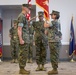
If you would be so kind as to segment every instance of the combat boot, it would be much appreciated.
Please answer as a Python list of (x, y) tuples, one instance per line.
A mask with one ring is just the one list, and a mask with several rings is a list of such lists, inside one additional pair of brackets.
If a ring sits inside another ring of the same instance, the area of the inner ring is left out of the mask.
[(45, 69), (43, 64), (40, 69), (42, 70), (40, 71), (46, 71), (46, 67)]
[(30, 63), (32, 63), (33, 62), (31, 57), (30, 59)]
[(40, 71), (40, 65), (38, 65), (38, 68), (37, 66), (36, 71)]
[(49, 70), (48, 74), (58, 74), (58, 70), (56, 69), (54, 69), (50, 71)]
[(28, 58), (26, 62), (29, 63), (30, 63), (30, 60)]
[(21, 68), (19, 72), (19, 74), (30, 74), (30, 71), (28, 71), (23, 68)]
[(18, 63), (18, 61), (19, 60), (15, 59), (15, 63)]
[(15, 59), (12, 59), (11, 63), (15, 63)]

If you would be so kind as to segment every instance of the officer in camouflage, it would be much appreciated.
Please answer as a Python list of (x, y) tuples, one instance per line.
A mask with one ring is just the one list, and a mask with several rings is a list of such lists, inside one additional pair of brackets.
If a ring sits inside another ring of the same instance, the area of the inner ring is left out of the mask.
[(19, 44), (19, 60), (18, 58), (19, 62), (19, 66), (20, 70), (19, 73), (22, 74), (30, 74), (30, 71), (28, 71), (24, 69), (26, 65), (27, 57), (27, 53), (29, 46), (29, 37), (28, 24), (26, 17), (25, 18), (26, 14), (30, 13), (29, 12), (29, 5), (27, 4), (23, 4), (22, 7), (22, 12), (19, 14), (18, 19), (18, 30)]
[(17, 20), (15, 20), (13, 21), (14, 25), (13, 23), (14, 26), (9, 30), (10, 41), (11, 45), (11, 51), (12, 59), (12, 63), (19, 62), (17, 61), (18, 57), (18, 42), (19, 44), (18, 40), (17, 27)]
[(62, 33), (61, 32), (60, 22), (58, 20), (60, 16), (60, 13), (58, 11), (54, 11), (54, 9), (51, 14), (50, 14), (52, 19), (54, 20), (50, 22), (52, 23), (50, 24), (46, 24), (48, 23), (44, 24), (44, 27), (48, 27), (48, 38), (50, 49), (50, 54), (51, 62), (53, 70), (48, 72), (48, 74), (58, 74), (58, 69), (57, 71), (58, 66), (59, 54), (59, 52), (61, 44)]
[(45, 71), (46, 69), (45, 70), (44, 65), (46, 61), (46, 45), (47, 45), (45, 31), (44, 25), (44, 21), (43, 18), (44, 14), (41, 10), (39, 13), (38, 11), (38, 15), (39, 21), (33, 22), (33, 25), (35, 33), (34, 37), (36, 49), (36, 62), (38, 66), (36, 70), (37, 71)]

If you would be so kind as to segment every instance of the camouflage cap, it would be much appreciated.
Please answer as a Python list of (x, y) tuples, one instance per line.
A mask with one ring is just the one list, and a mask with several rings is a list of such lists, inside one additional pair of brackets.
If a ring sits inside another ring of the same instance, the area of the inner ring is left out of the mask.
[(52, 13), (50, 15), (56, 14), (54, 15), (60, 15), (60, 12), (53, 10), (52, 9)]
[(30, 8), (29, 4), (22, 4), (23, 8), (24, 7)]
[(13, 20), (14, 24), (15, 23), (19, 22), (17, 20)]
[(43, 11), (39, 11), (38, 14), (38, 16), (44, 16), (44, 12)]

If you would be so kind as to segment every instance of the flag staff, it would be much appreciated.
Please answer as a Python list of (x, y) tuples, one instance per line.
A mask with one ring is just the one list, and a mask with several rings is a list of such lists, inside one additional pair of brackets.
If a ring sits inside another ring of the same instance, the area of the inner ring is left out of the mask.
[(74, 53), (74, 51), (71, 56), (71, 58), (70, 62), (75, 62), (74, 57), (73, 59)]
[[(73, 57), (74, 55), (74, 50), (72, 54), (71, 62), (75, 62)], [(73, 13), (72, 15), (72, 23), (73, 21)]]
[(71, 56), (70, 54), (71, 59), (70, 62), (75, 62), (73, 56), (74, 58), (75, 46), (75, 39), (74, 34), (73, 21), (73, 16), (72, 14), (71, 25), (71, 32), (70, 45), (70, 52)]

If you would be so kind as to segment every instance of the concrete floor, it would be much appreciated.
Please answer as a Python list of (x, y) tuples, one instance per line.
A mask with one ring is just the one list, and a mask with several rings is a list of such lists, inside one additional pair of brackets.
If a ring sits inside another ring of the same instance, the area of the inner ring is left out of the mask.
[[(5, 62), (0, 62), (0, 75), (20, 75), (19, 72), (19, 70), (18, 63), (10, 63), (10, 61), (3, 61)], [(58, 67), (59, 74), (56, 75), (76, 75), (76, 62), (60, 62), (59, 65), (59, 69)], [(35, 70), (37, 66), (35, 62), (31, 63), (33, 64), (27, 63), (26, 68), (26, 69), (31, 71), (31, 74), (29, 75), (48, 75), (47, 72), (52, 69), (50, 62), (46, 63), (45, 68), (46, 66), (47, 71), (42, 71), (36, 72)]]

